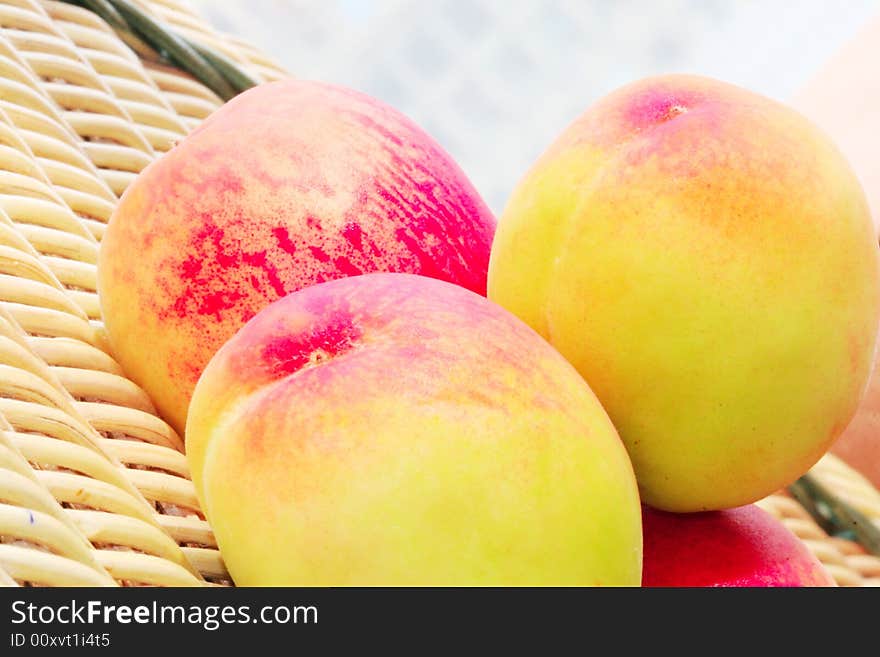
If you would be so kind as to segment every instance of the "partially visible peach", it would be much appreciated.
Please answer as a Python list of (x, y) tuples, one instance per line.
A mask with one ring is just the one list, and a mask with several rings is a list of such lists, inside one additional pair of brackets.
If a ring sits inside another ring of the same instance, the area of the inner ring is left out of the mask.
[[(875, 227), (880, 225), (880, 134), (876, 129), (877, 118), (880, 114), (880, 77), (876, 72), (876, 62), (880, 54), (880, 15), (867, 24), (823, 65), (792, 98), (792, 104), (827, 132), (849, 160), (861, 181), (872, 210)], [(874, 370), (866, 394), (850, 424), (830, 450), (868, 478), (876, 487), (880, 487), (880, 373), (878, 369), (879, 351), (874, 360)]]
[(98, 290), (112, 349), (130, 377), (146, 389), (163, 415), (179, 430), (183, 430), (190, 396), (201, 371), (215, 351), (260, 309), (282, 296), (306, 286), (341, 277), (381, 271), (414, 273), (449, 281), (484, 295), (494, 218), (463, 172), (433, 139), (400, 113), (372, 98), (345, 88), (301, 80), (284, 80), (250, 89), (223, 106), (171, 151), (145, 169), (127, 190), (112, 217), (101, 247)]
[(862, 182), (873, 216), (875, 227), (880, 225), (880, 167), (877, 162), (880, 149), (880, 132), (876, 129), (877, 117), (880, 113), (880, 78), (877, 74), (876, 62), (880, 54), (880, 14), (868, 23), (821, 67), (792, 98), (792, 105), (826, 131), (845, 155)]
[(243, 327), (211, 360), (196, 387), (186, 428), (187, 455), (196, 487), (232, 577), (238, 585), (638, 585), (641, 577), (640, 503), (631, 464), (611, 422), (585, 382), (563, 358), (527, 326), (496, 305), (464, 288), (419, 276), (374, 273), (308, 287), (269, 306)]
[(643, 587), (751, 587), (836, 586), (833, 578), (802, 541), (777, 520), (754, 504), (722, 511), (685, 514), (677, 514), (643, 508), (644, 551), (643, 556)]
[(874, 367), (866, 393), (853, 419), (841, 435), (832, 446), (831, 451), (873, 483), (880, 490), (880, 366), (880, 349), (874, 357)]

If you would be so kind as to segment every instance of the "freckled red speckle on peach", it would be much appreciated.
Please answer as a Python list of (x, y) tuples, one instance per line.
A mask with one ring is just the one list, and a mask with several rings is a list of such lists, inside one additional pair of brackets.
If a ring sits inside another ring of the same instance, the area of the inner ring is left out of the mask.
[(203, 295), (195, 311), (201, 315), (211, 316), (219, 322), (222, 318), (222, 312), (235, 306), (237, 301), (242, 297), (241, 293), (234, 291), (228, 291), (224, 292), (214, 292)]
[(348, 222), (343, 229), (342, 235), (351, 246), (358, 251), (363, 251), (363, 231), (360, 225), (356, 223)]
[(334, 261), (334, 266), (342, 273), (346, 276), (355, 276), (365, 273), (352, 264), (349, 259), (343, 256), (339, 256)]
[[(249, 251), (240, 247), (237, 239), (227, 236), (241, 233), (248, 222), (240, 218), (227, 222), (226, 228), (221, 228), (212, 220), (205, 220), (194, 233), (187, 256), (178, 265), (179, 281), (176, 287), (169, 285), (165, 287), (174, 297), (170, 305), (170, 314), (183, 318), (194, 312), (199, 315), (212, 317), (217, 322), (224, 320), (224, 312), (238, 307), (240, 301), (249, 295), (248, 288), (258, 291), (264, 291), (263, 280), (276, 298), (286, 293), (276, 267), (268, 258), (266, 250)], [(160, 317), (169, 317), (169, 310), (160, 312)], [(241, 277), (231, 275), (233, 271), (241, 271)], [(242, 285), (239, 281), (247, 282), (247, 286)]]
[[(288, 80), (245, 92), (219, 110), (169, 154), (146, 169), (117, 208), (118, 219), (107, 228), (110, 239), (124, 221), (126, 247), (138, 251), (142, 261), (136, 285), (117, 296), (134, 325), (147, 327), (137, 339), (155, 346), (149, 360), (189, 359), (195, 368), (203, 368), (216, 350), (261, 309), (285, 294), (336, 278), (374, 272), (408, 272), (445, 280), (485, 295), (489, 253), (496, 220), (455, 162), (416, 125), (390, 108), (357, 92), (315, 82)], [(166, 378), (150, 393), (165, 412), (192, 392), (185, 389), (172, 390)]]
[(370, 131), (378, 133), (384, 139), (397, 146), (401, 146), (403, 142), (400, 136), (389, 130), (386, 126), (379, 122), (374, 120), (364, 113), (360, 112), (349, 112), (348, 114), (354, 118), (356, 122), (367, 128)]
[(330, 261), (330, 256), (321, 248), (317, 246), (308, 246), (309, 250), (311, 253), (319, 262), (326, 263)]
[(288, 254), (293, 255), (296, 253), (296, 245), (291, 239), (287, 228), (283, 226), (277, 226), (272, 228), (272, 233), (277, 241), (279, 247)]
[(203, 369), (186, 358), (182, 357), (171, 358), (168, 362), (168, 372), (171, 377), (176, 380), (180, 380), (188, 382), (194, 386), (198, 380)]
[(183, 262), (181, 268), (182, 269), (181, 274), (183, 278), (190, 279), (196, 278), (202, 267), (202, 263), (198, 260), (191, 257)]

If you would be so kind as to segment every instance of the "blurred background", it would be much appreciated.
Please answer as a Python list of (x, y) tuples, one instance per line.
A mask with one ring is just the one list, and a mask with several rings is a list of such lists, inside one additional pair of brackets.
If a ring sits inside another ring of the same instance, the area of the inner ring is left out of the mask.
[(406, 113), (437, 139), (457, 160), (495, 212), (500, 212), (513, 186), (554, 137), (594, 100), (622, 84), (644, 76), (669, 72), (701, 73), (735, 83), (784, 101), (790, 97), (824, 62), (880, 10), (877, 0), (518, 0), (189, 0), (192, 5), (219, 29), (248, 39), (298, 77), (336, 82), (372, 94)]

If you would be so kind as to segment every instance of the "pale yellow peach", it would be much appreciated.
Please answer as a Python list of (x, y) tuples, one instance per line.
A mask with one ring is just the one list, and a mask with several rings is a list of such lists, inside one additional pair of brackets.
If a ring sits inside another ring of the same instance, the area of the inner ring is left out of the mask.
[(610, 420), (582, 378), (555, 350), (523, 323), (483, 297), (452, 284), (406, 274), (370, 274), (312, 286), (288, 296), (263, 310), (213, 357), (195, 389), (186, 430), (186, 449), (194, 481), (230, 572), (238, 585), (639, 585), (641, 573), (640, 503), (631, 464)]
[(670, 511), (691, 511), (732, 507), (754, 502), (795, 480), (821, 457), (849, 422), (866, 386), (877, 333), (878, 301), (878, 248), (863, 190), (847, 162), (829, 138), (792, 108), (729, 84), (694, 76), (668, 76), (637, 81), (600, 100), (560, 136), (518, 185), (500, 219), (490, 261), (489, 298), (520, 316), (562, 352), (585, 378), (610, 415), (631, 455), (644, 502)]

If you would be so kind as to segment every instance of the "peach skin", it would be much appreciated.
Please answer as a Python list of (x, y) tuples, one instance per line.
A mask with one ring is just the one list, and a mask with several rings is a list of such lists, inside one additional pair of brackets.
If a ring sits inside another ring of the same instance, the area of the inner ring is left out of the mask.
[(728, 508), (752, 503), (794, 481), (823, 455), (853, 416), (866, 385), (878, 330), (878, 247), (863, 191), (849, 164), (826, 135), (790, 107), (726, 83), (696, 76), (673, 75), (636, 81), (602, 99), (566, 129), (519, 183), (501, 216), (490, 259), (489, 298), (518, 315), (552, 343), (580, 371), (610, 415), (631, 455), (644, 503), (677, 512)]
[(874, 487), (880, 489), (880, 366), (880, 349), (875, 355), (873, 371), (865, 394), (852, 420), (841, 435), (832, 445), (831, 451), (870, 481)]
[(340, 87), (300, 80), (284, 80), (248, 90), (222, 107), (172, 150), (146, 168), (126, 191), (111, 219), (100, 252), (98, 291), (111, 347), (130, 377), (146, 389), (165, 418), (182, 432), (189, 399), (201, 371), (215, 351), (261, 308), (292, 291), (331, 279), (379, 271), (414, 273), (446, 280), (483, 294), (495, 220), (482, 199), (450, 156), (421, 129), (395, 110), (365, 95)]
[(880, 148), (880, 136), (876, 128), (877, 117), (880, 112), (880, 78), (877, 74), (876, 62), (880, 54), (880, 14), (866, 25), (822, 66), (792, 98), (791, 104), (828, 133), (845, 155), (862, 183), (873, 217), (876, 230), (880, 220), (880, 167), (878, 163)]
[(480, 295), (446, 282), (408, 274), (372, 274), (313, 285), (273, 303), (257, 315), (214, 355), (196, 386), (186, 429), (187, 456), (196, 488), (236, 585), (321, 586), (376, 585), (639, 585), (641, 574), (641, 525), (638, 492), (628, 455), (601, 405), (571, 365), (528, 326)]
[(726, 510), (702, 513), (678, 514), (654, 510), (647, 507), (643, 508), (643, 587), (832, 587), (837, 585), (830, 574), (805, 544), (778, 520), (754, 504)]
[[(880, 14), (866, 25), (819, 69), (792, 99), (792, 104), (827, 132), (847, 157), (861, 181), (871, 208), (876, 231), (880, 219), (880, 134), (874, 127), (880, 111), (880, 77), (876, 72), (876, 62), (880, 52)], [(875, 487), (880, 487), (880, 371), (875, 357), (874, 370), (866, 394), (852, 422), (832, 446), (832, 451), (872, 481)]]

